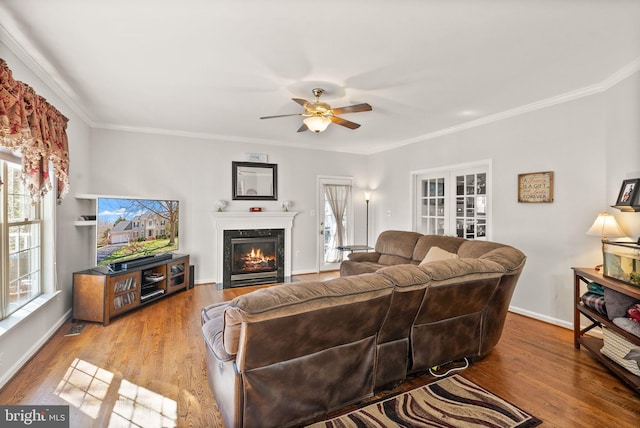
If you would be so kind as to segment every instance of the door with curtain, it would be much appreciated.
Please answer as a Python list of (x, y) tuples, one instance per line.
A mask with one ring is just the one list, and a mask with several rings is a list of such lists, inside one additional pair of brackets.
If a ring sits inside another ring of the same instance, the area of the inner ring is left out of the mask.
[(337, 249), (338, 246), (345, 245), (353, 242), (352, 190), (352, 180), (348, 178), (319, 178), (319, 224), (320, 228), (319, 251), (319, 271), (323, 271), (339, 269), (340, 264), (345, 256), (344, 252)]

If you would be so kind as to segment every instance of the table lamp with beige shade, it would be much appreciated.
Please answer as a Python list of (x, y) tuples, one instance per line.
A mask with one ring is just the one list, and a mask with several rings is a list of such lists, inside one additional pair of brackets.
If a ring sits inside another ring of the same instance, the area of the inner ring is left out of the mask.
[[(592, 236), (600, 236), (602, 242), (606, 242), (611, 238), (627, 237), (626, 233), (619, 226), (614, 216), (606, 212), (604, 212), (599, 214), (595, 221), (586, 234)], [(602, 264), (595, 267), (596, 270), (601, 270)]]

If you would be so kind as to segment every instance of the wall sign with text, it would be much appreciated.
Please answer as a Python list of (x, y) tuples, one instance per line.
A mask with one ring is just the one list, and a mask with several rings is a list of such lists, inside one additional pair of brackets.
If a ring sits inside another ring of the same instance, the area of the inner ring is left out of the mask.
[(527, 203), (549, 203), (553, 202), (554, 195), (553, 194), (554, 176), (552, 171), (548, 171), (544, 172), (541, 172), (518, 174), (518, 202)]

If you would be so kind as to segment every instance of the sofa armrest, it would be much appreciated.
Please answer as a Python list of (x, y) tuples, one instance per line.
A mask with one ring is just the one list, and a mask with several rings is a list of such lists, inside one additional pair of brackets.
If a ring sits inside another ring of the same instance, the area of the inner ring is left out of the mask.
[(234, 359), (236, 355), (229, 354), (225, 349), (223, 343), (223, 328), (224, 320), (223, 316), (218, 316), (204, 323), (202, 327), (202, 334), (206, 345), (218, 361), (230, 361)]
[(374, 252), (355, 252), (348, 254), (348, 260), (356, 262), (374, 262), (374, 263), (378, 261), (380, 257), (380, 253)]

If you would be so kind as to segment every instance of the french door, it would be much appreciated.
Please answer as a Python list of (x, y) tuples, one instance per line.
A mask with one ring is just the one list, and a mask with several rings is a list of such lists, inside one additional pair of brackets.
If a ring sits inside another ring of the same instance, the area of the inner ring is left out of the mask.
[(443, 235), (451, 235), (468, 239), (487, 240), (491, 231), (490, 226), (489, 193), (490, 163), (486, 161), (478, 164), (454, 166), (443, 169), (420, 171), (412, 173), (413, 177), (414, 197), (414, 214), (413, 218), (414, 230), (424, 234)]
[(345, 253), (337, 249), (338, 246), (345, 245), (353, 242), (352, 178), (328, 177), (318, 177), (318, 204), (319, 238), (318, 242), (319, 266), (318, 271), (338, 270)]

